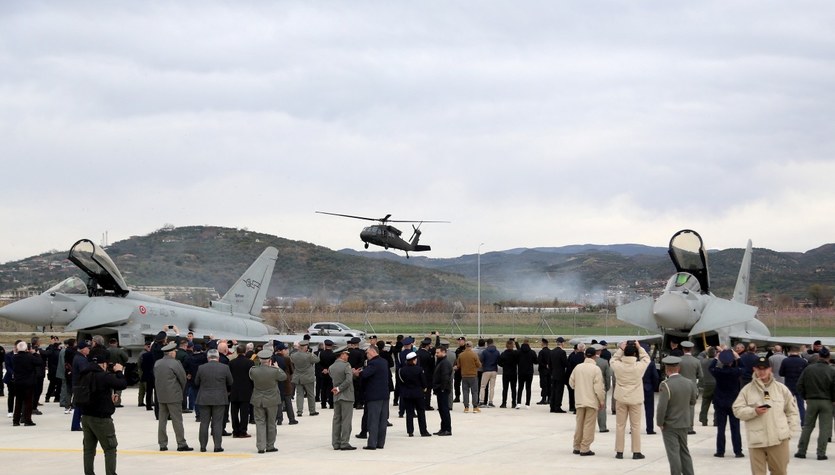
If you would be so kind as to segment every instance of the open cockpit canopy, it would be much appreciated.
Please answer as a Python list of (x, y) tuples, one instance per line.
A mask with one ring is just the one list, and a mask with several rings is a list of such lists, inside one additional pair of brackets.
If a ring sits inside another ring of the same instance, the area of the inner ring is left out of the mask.
[(104, 250), (88, 239), (83, 239), (76, 242), (72, 247), (69, 253), (68, 259), (75, 264), (82, 270), (102, 289), (106, 292), (112, 292), (118, 295), (125, 295), (130, 291), (119, 271), (111, 259)]

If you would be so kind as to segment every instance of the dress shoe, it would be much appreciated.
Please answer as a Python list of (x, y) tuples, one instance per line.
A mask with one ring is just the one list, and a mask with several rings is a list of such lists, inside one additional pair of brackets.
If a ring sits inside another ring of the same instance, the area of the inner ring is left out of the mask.
[(623, 459), (623, 453), (621, 452), (617, 452), (615, 458), (618, 459)]
[(244, 433), (239, 435), (239, 438), (249, 438), (253, 437), (251, 435), (247, 433)]
[(493, 408), (497, 407), (491, 402), (487, 404), (487, 407)]
[(300, 423), (296, 420), (292, 420), (288, 422), (288, 425), (294, 425)]
[(183, 447), (178, 447), (177, 450), (179, 452), (189, 452), (194, 450), (193, 447), (187, 446), (181, 446)]
[(37, 425), (35, 423), (31, 421), (28, 421), (23, 423), (24, 426), (33, 426)]
[(743, 458), (745, 457), (744, 453), (740, 452), (741, 453), (735, 453), (735, 458)]
[(279, 450), (275, 447), (269, 447), (271, 448), (267, 448), (266, 451), (268, 453), (276, 452)]
[(431, 437), (432, 435), (431, 433), (427, 432), (423, 433), (421, 433), (420, 436), (423, 437)]
[(168, 448), (166, 447), (160, 447), (159, 451), (163, 452), (168, 450)]
[(724, 456), (724, 454), (720, 453), (714, 453), (713, 456), (719, 458), (723, 458)]
[(377, 445), (379, 446), (375, 447), (379, 450), (383, 450), (384, 448), (384, 446)]
[(580, 452), (579, 456), (592, 456), (596, 454), (592, 451), (588, 451), (586, 452)]
[(688, 435), (695, 435), (696, 433), (697, 432), (693, 430), (689, 430), (688, 433)]
[(598, 431), (601, 433), (607, 433), (610, 431), (607, 429), (603, 429)]
[(341, 447), (340, 450), (347, 451), (356, 450), (357, 448), (357, 447), (349, 445), (348, 445)]
[(80, 428), (71, 428), (71, 431), (82, 431), (82, 429)]
[(502, 404), (498, 407), (501, 408), (507, 408), (507, 405), (506, 404)]
[(297, 413), (296, 416), (298, 417), (302, 417), (303, 414), (301, 413)]
[(642, 453), (638, 452), (637, 453), (633, 453), (632, 459), (645, 459), (645, 457)]
[(450, 436), (453, 434), (449, 431), (442, 431), (437, 434), (439, 436)]
[(817, 455), (817, 460), (821, 461), (828, 460), (828, 457), (825, 455)]
[(415, 435), (412, 433), (408, 433), (408, 435), (407, 433), (408, 437), (412, 437)]
[(16, 426), (20, 426), (20, 423), (18, 422), (13, 422), (13, 424), (11, 425)]
[(558, 410), (554, 410), (550, 412), (557, 413), (566, 413), (568, 412), (562, 409), (556, 409)]
[(453, 403), (460, 403), (460, 399), (461, 398), (458, 397), (454, 398)]
[(366, 450), (376, 450), (376, 447), (364, 446), (363, 449)]
[(258, 450), (257, 453), (260, 454), (264, 454), (265, 452), (265, 450)]
[(222, 432), (222, 436), (230, 436), (233, 435), (229, 432), (225, 430)]
[(35, 409), (32, 412), (33, 415), (43, 415), (42, 411)]
[(222, 452), (225, 450), (221, 447), (217, 447), (212, 450), (216, 453)]
[(184, 414), (189, 414), (194, 412), (193, 410), (187, 409), (183, 409), (182, 412)]
[(806, 457), (805, 453), (795, 453), (794, 456), (796, 458), (803, 459), (807, 458)]
[(319, 415), (319, 412), (313, 412), (308, 415), (310, 416), (315, 416)]
[(645, 432), (649, 435), (655, 435), (656, 433), (656, 431), (651, 431), (649, 430)]
[(355, 435), (355, 438), (362, 439), (367, 439), (367, 434), (363, 433), (359, 433)]
[(543, 405), (547, 404), (547, 402), (543, 400), (541, 400), (536, 403), (538, 405)]
[(572, 453), (576, 455), (579, 455), (580, 454), (580, 450), (574, 449)]
[(204, 447), (200, 447), (199, 451), (201, 452), (205, 452), (208, 450)]

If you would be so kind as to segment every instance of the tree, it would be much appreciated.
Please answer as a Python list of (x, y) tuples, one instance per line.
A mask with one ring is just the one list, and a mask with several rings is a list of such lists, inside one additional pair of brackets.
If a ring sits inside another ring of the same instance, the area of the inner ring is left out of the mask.
[(831, 305), (833, 294), (832, 289), (822, 284), (812, 284), (808, 290), (808, 295), (815, 307), (827, 307)]

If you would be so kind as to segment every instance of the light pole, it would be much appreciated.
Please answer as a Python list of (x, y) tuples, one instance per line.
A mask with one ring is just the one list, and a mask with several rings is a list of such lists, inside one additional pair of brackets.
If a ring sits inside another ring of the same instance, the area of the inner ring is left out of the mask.
[(481, 309), (480, 286), (480, 250), (484, 243), (480, 243), (478, 247), (477, 256), (477, 291), (478, 295), (477, 300), (477, 330), (479, 338), (481, 338)]

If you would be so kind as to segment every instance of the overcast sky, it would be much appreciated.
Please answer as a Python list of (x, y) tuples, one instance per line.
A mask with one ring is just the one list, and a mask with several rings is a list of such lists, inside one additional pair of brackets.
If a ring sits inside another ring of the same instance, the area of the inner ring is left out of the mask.
[(453, 257), (510, 248), (592, 243), (638, 243), (665, 247), (672, 233), (685, 227), (699, 231), (710, 248), (743, 247), (750, 237), (756, 247), (803, 252), (835, 239), (835, 2), (459, 1), (224, 2), (32, 1), (0, 3), (0, 263), (55, 249), (64, 250), (83, 236), (99, 241), (106, 230), (111, 242), (152, 232), (166, 224), (241, 227), (338, 249), (362, 247), (358, 235), (365, 222), (313, 214), (317, 210), (396, 219), (450, 220), (452, 224), (424, 224), (423, 243), (433, 246), (432, 257)]

